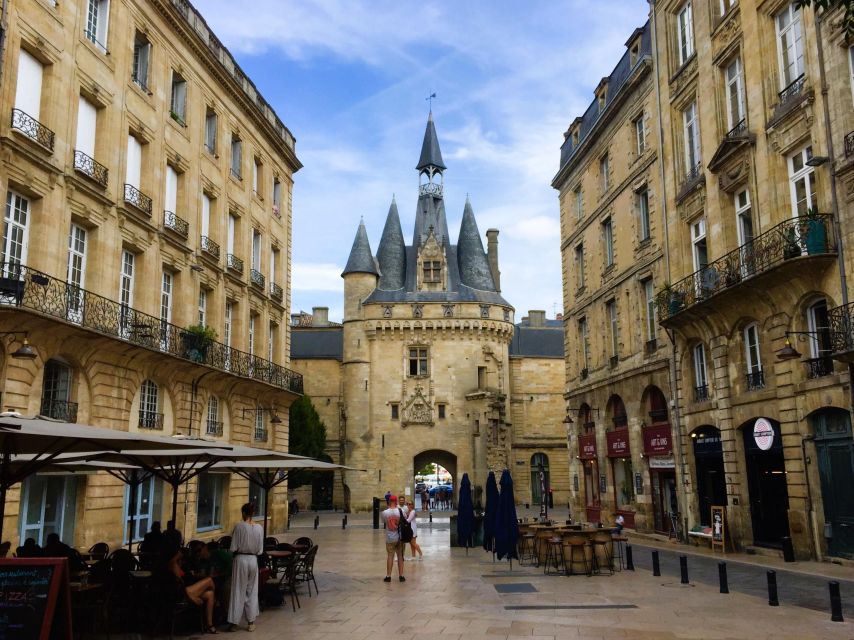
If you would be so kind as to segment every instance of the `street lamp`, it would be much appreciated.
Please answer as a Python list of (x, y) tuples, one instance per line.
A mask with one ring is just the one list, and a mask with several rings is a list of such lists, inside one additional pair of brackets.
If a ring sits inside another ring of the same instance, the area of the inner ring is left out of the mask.
[(22, 345), (16, 350), (10, 354), (12, 358), (17, 359), (32, 360), (37, 357), (37, 353), (33, 347), (28, 342), (28, 332), (24, 331), (15, 331), (11, 332), (0, 332), (0, 336), (13, 335), (11, 336), (22, 335), (23, 337)]
[(279, 417), (275, 407), (267, 408), (262, 407), (254, 408), (248, 407), (244, 407), (242, 416), (244, 420), (247, 412), (247, 411), (255, 414), (267, 412), (272, 416), (270, 422), (272, 424), (277, 425), (282, 423), (282, 421)]

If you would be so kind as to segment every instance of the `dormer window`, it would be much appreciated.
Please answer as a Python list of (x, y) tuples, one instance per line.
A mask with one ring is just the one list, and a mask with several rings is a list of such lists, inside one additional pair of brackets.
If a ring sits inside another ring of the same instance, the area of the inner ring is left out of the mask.
[(603, 89), (597, 96), (599, 108), (600, 112), (603, 111), (606, 105), (606, 93)]
[(639, 54), (640, 46), (639, 42), (637, 42), (631, 46), (630, 51), (630, 66), (633, 67), (637, 64), (639, 58)]
[(441, 282), (441, 262), (434, 260), (425, 260), (423, 263), (423, 267), (424, 283), (437, 283)]

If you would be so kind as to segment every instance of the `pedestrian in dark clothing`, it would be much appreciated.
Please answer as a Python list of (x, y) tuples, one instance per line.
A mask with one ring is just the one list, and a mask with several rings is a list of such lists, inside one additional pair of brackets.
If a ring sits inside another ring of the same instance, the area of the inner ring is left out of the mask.
[(166, 530), (162, 535), (162, 546), (170, 548), (176, 547), (180, 549), (183, 543), (183, 537), (181, 532), (175, 528), (175, 524), (174, 520), (168, 520)]

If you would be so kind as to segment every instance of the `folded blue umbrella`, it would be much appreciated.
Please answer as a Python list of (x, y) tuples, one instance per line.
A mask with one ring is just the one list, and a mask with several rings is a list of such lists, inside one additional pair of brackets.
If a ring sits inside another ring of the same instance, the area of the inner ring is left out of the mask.
[(467, 473), (464, 473), (460, 485), (458, 506), (457, 529), (459, 544), (466, 547), (466, 553), (472, 545), (472, 541), (474, 530), (474, 511), (473, 506), (471, 484)]
[(488, 551), (494, 551), (494, 542), (496, 521), (499, 497), (498, 488), (494, 472), (490, 471), (487, 479), (485, 491), (486, 496), (485, 501), (485, 508), (483, 524), (484, 529), (483, 548)]
[(499, 484), (500, 490), (496, 520), (495, 535), (495, 551), (499, 560), (506, 557), (510, 560), (519, 558), (517, 547), (519, 536), (519, 530), (516, 512), (512, 476), (506, 468), (502, 473)]

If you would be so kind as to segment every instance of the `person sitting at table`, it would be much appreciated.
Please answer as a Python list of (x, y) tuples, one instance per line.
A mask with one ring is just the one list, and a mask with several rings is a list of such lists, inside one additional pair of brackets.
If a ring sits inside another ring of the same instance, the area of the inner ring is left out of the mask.
[(44, 557), (61, 558), (67, 558), (70, 571), (75, 572), (86, 570), (88, 568), (82, 558), (81, 554), (75, 549), (66, 544), (61, 541), (58, 534), (54, 532), (48, 535), (46, 544), (43, 550)]
[(174, 520), (169, 520), (167, 523), (166, 531), (162, 533), (163, 538), (161, 544), (165, 548), (170, 549), (174, 546), (182, 547), (183, 541), (183, 537), (181, 531), (176, 528)]
[(188, 554), (186, 562), (187, 571), (197, 577), (209, 576), (211, 571), (210, 554), (207, 545), (203, 542), (199, 540), (192, 540), (188, 546)]
[(164, 547), (154, 574), (154, 581), (163, 594), (175, 601), (179, 601), (183, 595), (191, 602), (203, 609), (205, 620), (205, 632), (213, 634), (219, 633), (213, 623), (213, 613), (215, 601), (214, 581), (209, 577), (203, 578), (194, 582), (188, 586), (187, 581), (188, 577), (181, 565), (182, 553), (180, 546)]
[(624, 527), (624, 518), (622, 514), (618, 514), (615, 521), (615, 526), (612, 533), (619, 535), (621, 534)]
[(153, 553), (159, 553), (163, 538), (163, 533), (161, 530), (161, 523), (157, 521), (152, 522), (150, 530), (146, 532), (139, 548), (140, 552), (148, 554)]
[(19, 546), (16, 551), (16, 556), (20, 558), (34, 558), (41, 557), (44, 555), (41, 547), (36, 542), (34, 538), (27, 538), (22, 546)]

